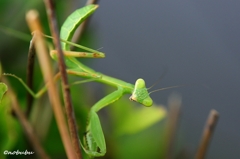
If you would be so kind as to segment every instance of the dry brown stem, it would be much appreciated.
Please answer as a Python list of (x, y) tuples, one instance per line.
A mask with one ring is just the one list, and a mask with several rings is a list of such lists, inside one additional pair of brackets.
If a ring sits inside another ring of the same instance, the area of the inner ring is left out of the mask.
[(209, 145), (211, 139), (219, 117), (219, 113), (215, 110), (211, 110), (205, 126), (201, 140), (196, 154), (195, 159), (204, 159)]
[(168, 159), (172, 159), (173, 158), (174, 148), (174, 143), (177, 130), (177, 128), (179, 120), (180, 114), (181, 102), (181, 98), (178, 94), (174, 94), (170, 96), (169, 101), (168, 108), (169, 106), (169, 113), (167, 121), (166, 132), (166, 153), (164, 158)]
[(82, 158), (81, 151), (80, 142), (78, 134), (77, 126), (75, 118), (74, 110), (72, 104), (70, 93), (70, 90), (68, 86), (68, 81), (67, 76), (66, 67), (63, 56), (63, 52), (61, 48), (60, 39), (59, 34), (58, 27), (54, 10), (53, 0), (44, 0), (47, 12), (48, 18), (52, 36), (53, 36), (53, 40), (55, 47), (57, 51), (58, 60), (58, 64), (62, 80), (63, 95), (64, 97), (65, 106), (67, 117), (68, 124), (72, 141), (75, 152), (78, 158), (80, 159)]
[(41, 29), (42, 31), (41, 26), (39, 20), (37, 11), (32, 10), (27, 13), (26, 18), (31, 31), (34, 32), (35, 39), (35, 43), (34, 43), (37, 53), (42, 72), (43, 72), (44, 79), (47, 84), (48, 81), (48, 92), (51, 104), (52, 104), (53, 109), (56, 120), (60, 133), (68, 158), (74, 159), (77, 158), (72, 145), (67, 126), (62, 108), (60, 100), (58, 95), (57, 88), (54, 82), (53, 73), (49, 60), (48, 51), (45, 45), (45, 42), (43, 36), (42, 38)]

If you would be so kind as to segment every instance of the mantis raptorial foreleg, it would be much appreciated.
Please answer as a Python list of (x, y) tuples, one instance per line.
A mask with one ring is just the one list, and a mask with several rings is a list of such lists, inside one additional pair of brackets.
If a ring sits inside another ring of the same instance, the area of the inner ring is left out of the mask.
[(104, 136), (100, 121), (98, 116), (97, 113), (92, 111), (92, 112), (89, 113), (89, 121), (88, 125), (84, 139), (84, 145), (87, 145), (87, 147), (86, 147), (82, 145), (82, 146), (84, 150), (88, 155), (92, 157), (97, 156), (103, 156), (106, 152), (106, 145)]
[(119, 87), (117, 90), (106, 96), (96, 103), (91, 109), (89, 115), (89, 122), (87, 126), (86, 132), (87, 132), (84, 139), (85, 140), (84, 142), (86, 146), (87, 147), (83, 147), (86, 153), (90, 156), (103, 156), (106, 152), (106, 145), (104, 136), (99, 118), (97, 114), (98, 111), (106, 106), (107, 106), (112, 103), (119, 99), (123, 94), (123, 89)]

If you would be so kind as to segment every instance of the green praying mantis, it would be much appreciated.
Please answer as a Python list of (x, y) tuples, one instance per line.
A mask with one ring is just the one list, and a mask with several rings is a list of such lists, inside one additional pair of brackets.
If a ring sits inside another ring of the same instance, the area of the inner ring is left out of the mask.
[[(129, 100), (137, 102), (147, 107), (153, 106), (153, 101), (149, 95), (148, 89), (146, 88), (145, 81), (141, 78), (136, 80), (135, 84), (131, 84), (121, 80), (106, 75), (96, 71), (90, 68), (78, 61), (75, 57), (88, 58), (103, 58), (105, 57), (104, 53), (79, 45), (69, 42), (78, 26), (89, 16), (98, 8), (98, 5), (89, 5), (75, 11), (68, 17), (64, 23), (61, 28), (60, 35), (62, 42), (62, 48), (64, 51), (65, 61), (67, 68), (67, 72), (68, 74), (86, 78), (85, 82), (91, 80), (112, 86), (117, 88), (116, 90), (104, 97), (91, 107), (88, 118), (88, 123), (86, 129), (86, 133), (84, 137), (83, 143), (81, 145), (85, 152), (91, 157), (105, 156), (106, 150), (106, 145), (104, 136), (99, 117), (98, 118), (97, 112), (103, 108), (120, 99), (123, 95), (127, 94), (131, 94)], [(11, 74), (6, 74), (14, 77), (18, 79), (32, 96), (36, 98), (40, 97), (47, 89), (46, 85), (42, 90), (35, 94), (19, 77)], [(89, 52), (78, 52), (70, 51), (70, 45), (78, 47)], [(57, 60), (55, 50), (51, 50), (50, 53), (51, 57), (55, 60)], [(157, 91), (162, 89), (158, 89)]]

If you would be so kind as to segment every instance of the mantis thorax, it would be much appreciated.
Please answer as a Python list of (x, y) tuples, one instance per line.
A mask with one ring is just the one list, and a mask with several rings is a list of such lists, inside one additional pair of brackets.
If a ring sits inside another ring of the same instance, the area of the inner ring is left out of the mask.
[(144, 105), (145, 106), (152, 106), (153, 102), (153, 101), (149, 95), (148, 91), (145, 85), (145, 81), (144, 80), (140, 78), (141, 79), (139, 79), (135, 82), (135, 86), (133, 91), (132, 94), (129, 99), (133, 101), (135, 101)]

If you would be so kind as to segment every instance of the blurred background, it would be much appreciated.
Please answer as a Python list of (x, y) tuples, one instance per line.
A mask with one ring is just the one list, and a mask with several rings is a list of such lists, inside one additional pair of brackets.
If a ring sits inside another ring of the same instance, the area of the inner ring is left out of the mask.
[[(228, 158), (235, 159), (240, 158), (240, 128), (239, 124), (240, 120), (240, 98), (238, 97), (240, 94), (240, 44), (240, 14), (239, 10), (240, 6), (240, 1), (233, 0), (231, 1), (217, 0), (209, 1), (193, 1), (187, 0), (179, 1), (156, 0), (148, 1), (140, 0), (136, 1), (100, 1), (100, 8), (94, 16), (92, 23), (92, 27), (96, 28), (99, 39), (98, 47), (102, 47), (108, 57), (100, 61), (95, 61), (94, 66), (103, 72), (126, 80), (132, 82), (137, 78), (141, 77), (145, 79), (150, 86), (161, 74), (164, 66), (168, 67), (168, 72), (159, 86), (163, 87), (181, 84), (197, 84), (194, 86), (176, 89), (182, 96), (183, 103), (180, 128), (184, 131), (184, 137), (187, 148), (194, 150), (198, 144), (199, 138), (207, 116), (211, 109), (216, 109), (220, 114), (220, 118), (210, 147), (208, 151), (207, 159), (223, 159)], [(173, 90), (168, 90), (153, 94), (152, 97), (158, 103), (166, 105), (167, 98)], [(201, 83), (209, 87), (196, 86)]]
[[(240, 1), (234, 0), (226, 1), (222, 0), (204, 1), (192, 1), (188, 0), (178, 1), (157, 0), (147, 1), (142, 0), (134, 1), (129, 1), (125, 0), (119, 1), (102, 1), (98, 3), (100, 6), (91, 19), (87, 31), (91, 36), (91, 47), (106, 53), (106, 59), (88, 60), (89, 64), (98, 71), (129, 82), (134, 83), (137, 78), (145, 78), (148, 87), (155, 82), (167, 68), (167, 73), (160, 83), (154, 88), (159, 88), (184, 84), (194, 84), (191, 86), (162, 91), (152, 94), (153, 100), (158, 104), (167, 105), (168, 97), (173, 91), (177, 91), (182, 97), (182, 105), (180, 123), (178, 133), (180, 133), (181, 146), (191, 153), (194, 153), (198, 145), (206, 119), (211, 109), (216, 109), (221, 115), (208, 151), (206, 159), (236, 159), (240, 158), (240, 128), (239, 124), (240, 120), (240, 99), (238, 96), (240, 93), (240, 53), (240, 30), (240, 15), (239, 11), (240, 5)], [(11, 0), (5, 1), (2, 0), (0, 6), (0, 24), (26, 33), (30, 35), (24, 16), (25, 12), (31, 8), (38, 8), (44, 22), (45, 11), (42, 1), (15, 1)], [(0, 35), (0, 56), (2, 64), (7, 72), (18, 72), (24, 75), (26, 64), (28, 42), (12, 37), (1, 32)], [(84, 5), (85, 1), (64, 1), (62, 0), (57, 2), (58, 16), (60, 23), (74, 10)], [(98, 85), (90, 84), (95, 87), (91, 92), (99, 96), (96, 92), (96, 87), (102, 87)], [(47, 27), (45, 31), (49, 35)]]

